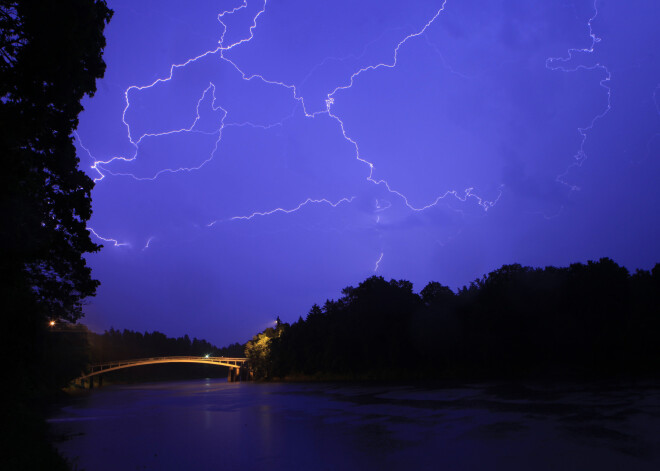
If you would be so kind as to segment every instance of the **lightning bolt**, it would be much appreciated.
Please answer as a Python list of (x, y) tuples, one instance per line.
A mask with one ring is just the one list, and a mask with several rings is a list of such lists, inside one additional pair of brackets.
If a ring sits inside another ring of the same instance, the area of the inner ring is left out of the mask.
[[(343, 198), (334, 203), (327, 199), (313, 199), (309, 198), (295, 207), (290, 209), (279, 208), (279, 207), (269, 211), (261, 212), (255, 212), (247, 216), (235, 216), (230, 218), (229, 220), (249, 220), (259, 216), (266, 216), (277, 213), (289, 214), (298, 211), (303, 207), (311, 203), (314, 204), (324, 203), (329, 205), (334, 208), (335, 208), (342, 203), (351, 203), (355, 197), (351, 197), (349, 198)], [(207, 227), (211, 227), (219, 221), (217, 220), (207, 224)]]
[(556, 181), (567, 186), (573, 191), (581, 190), (578, 186), (568, 183), (565, 179), (572, 168), (581, 167), (587, 157), (584, 147), (587, 140), (588, 133), (593, 129), (597, 121), (605, 117), (611, 111), (611, 88), (608, 84), (611, 79), (611, 72), (605, 65), (598, 63), (591, 66), (580, 64), (571, 67), (570, 64), (578, 54), (594, 54), (595, 46), (602, 40), (594, 32), (592, 23), (598, 15), (597, 0), (594, 0), (593, 5), (594, 14), (589, 19), (587, 23), (591, 44), (585, 48), (569, 48), (565, 57), (552, 57), (547, 59), (545, 65), (548, 70), (559, 71), (567, 73), (572, 73), (582, 70), (601, 70), (604, 74), (604, 78), (599, 81), (599, 85), (606, 91), (607, 99), (607, 103), (605, 109), (593, 117), (586, 127), (578, 127), (577, 131), (581, 137), (579, 147), (573, 157), (574, 161), (569, 165), (565, 171), (556, 177)]
[(150, 237), (149, 237), (145, 245), (142, 249), (142, 251), (143, 251), (149, 248), (151, 243), (154, 239), (156, 237), (152, 236)]
[[(391, 61), (365, 66), (352, 73), (344, 83), (335, 87), (325, 98), (325, 109), (313, 112), (308, 111), (303, 97), (299, 93), (296, 85), (269, 79), (259, 74), (248, 74), (224, 54), (253, 40), (260, 17), (266, 13), (269, 0), (263, 0), (262, 6), (254, 15), (246, 36), (229, 43), (226, 39), (229, 28), (225, 20), (232, 15), (248, 7), (248, 0), (244, 0), (240, 5), (219, 13), (217, 19), (223, 28), (217, 46), (187, 60), (170, 66), (168, 75), (157, 79), (145, 85), (131, 85), (124, 92), (125, 105), (121, 117), (128, 141), (134, 150), (129, 156), (114, 156), (106, 160), (95, 159), (76, 133), (77, 142), (93, 161), (92, 170), (98, 174), (94, 181), (100, 182), (107, 176), (132, 178), (138, 181), (152, 181), (167, 173), (174, 173), (199, 171), (214, 158), (221, 142), (225, 128), (247, 126), (257, 129), (268, 129), (282, 124), (282, 122), (263, 125), (246, 122), (230, 122), (231, 112), (216, 103), (216, 85), (211, 81), (197, 101), (196, 114), (188, 126), (159, 132), (146, 132), (134, 137), (127, 114), (131, 106), (131, 97), (144, 91), (173, 80), (177, 71), (197, 62), (213, 56), (231, 66), (244, 81), (256, 80), (271, 86), (284, 88), (291, 94), (291, 98), (300, 105), (306, 118), (313, 119), (321, 115), (327, 115), (336, 122), (343, 138), (353, 147), (355, 159), (368, 168), (366, 179), (369, 183), (380, 186), (403, 203), (410, 211), (421, 212), (438, 205), (443, 200), (450, 197), (463, 203), (472, 202), (485, 211), (494, 207), (502, 197), (504, 186), (500, 185), (497, 197), (491, 200), (479, 196), (472, 187), (461, 190), (450, 189), (443, 192), (426, 204), (418, 206), (413, 205), (404, 193), (390, 184), (387, 180), (374, 178), (375, 164), (361, 154), (358, 141), (350, 135), (341, 117), (332, 109), (340, 93), (351, 88), (362, 75), (396, 67), (402, 47), (408, 42), (425, 38), (424, 34), (438, 19), (445, 10), (448, 0), (444, 0), (436, 11), (419, 29), (400, 40), (394, 48)], [(109, 168), (114, 161), (134, 162), (139, 156), (140, 145), (146, 140), (182, 133), (196, 133), (217, 135), (213, 149), (207, 158), (197, 165), (160, 169), (151, 176), (143, 177), (130, 173), (113, 172)], [(592, 45), (582, 49), (569, 49), (566, 57), (547, 58), (545, 65), (551, 71), (574, 72), (582, 69), (603, 71), (605, 76), (599, 83), (607, 92), (607, 108), (594, 117), (587, 126), (578, 128), (581, 139), (580, 146), (574, 157), (574, 161), (562, 175), (557, 176), (557, 180), (565, 184), (564, 177), (573, 166), (581, 165), (586, 157), (584, 150), (587, 135), (599, 119), (603, 118), (611, 108), (611, 90), (608, 85), (611, 75), (606, 66), (597, 64), (591, 66), (571, 64), (575, 56), (582, 54), (592, 54), (596, 45), (600, 40), (593, 31), (592, 23), (598, 14), (597, 6), (594, 0), (594, 13), (587, 23)], [(342, 204), (351, 204), (356, 197), (351, 196), (342, 198), (334, 202), (326, 198), (316, 198), (308, 197), (294, 207), (254, 211), (250, 214), (231, 217), (227, 221), (249, 221), (255, 218), (296, 212), (309, 205), (328, 205), (335, 208)], [(219, 128), (212, 134), (195, 128), (200, 119), (200, 107), (208, 93), (212, 94), (212, 111), (223, 113)], [(116, 246), (124, 246), (129, 244), (101, 237), (90, 227), (91, 232), (101, 240), (112, 243)], [(435, 48), (444, 66), (453, 73), (463, 76), (447, 65), (439, 51)], [(383, 208), (378, 201), (376, 212), (381, 212), (392, 206), (390, 202)], [(222, 220), (215, 220), (205, 225), (212, 227)], [(384, 253), (381, 254), (375, 266), (377, 270)], [(143, 250), (149, 247), (150, 237)], [(380, 223), (380, 215), (377, 215), (376, 223)], [(331, 58), (325, 58), (317, 67)]]
[[(224, 120), (227, 115), (227, 111), (220, 106), (216, 106), (215, 85), (211, 82), (208, 87), (204, 90), (197, 102), (195, 118), (190, 126), (184, 128), (166, 131), (158, 133), (144, 133), (134, 142), (131, 136), (130, 126), (126, 123), (125, 116), (130, 104), (128, 100), (128, 93), (133, 88), (129, 88), (125, 93), (127, 105), (124, 110), (122, 120), (127, 127), (129, 143), (136, 149), (131, 157), (124, 157), (116, 156), (106, 161), (96, 160), (91, 168), (98, 172), (99, 177), (95, 178), (96, 183), (106, 177), (106, 173), (113, 176), (127, 176), (139, 181), (153, 181), (162, 174), (167, 173), (174, 173), (185, 171), (199, 170), (205, 165), (212, 160), (222, 138), (222, 131), (224, 127)], [(176, 134), (184, 133), (215, 134), (201, 131), (194, 129), (200, 119), (200, 105), (206, 96), (210, 89), (212, 92), (212, 111), (223, 111), (223, 116), (220, 129), (217, 132), (218, 136), (214, 148), (209, 157), (197, 166), (191, 167), (167, 168), (159, 171), (151, 177), (138, 177), (130, 173), (114, 173), (104, 168), (104, 166), (108, 165), (114, 161), (119, 160), (130, 162), (137, 160), (140, 143), (146, 138), (156, 138)], [(159, 78), (154, 84), (159, 83)], [(90, 156), (89, 150), (85, 149)]]
[(379, 264), (380, 264), (383, 258), (384, 254), (382, 251), (381, 253), (375, 264), (374, 271), (375, 272), (377, 272), (379, 268)]
[(395, 189), (384, 179), (377, 180), (373, 178), (375, 168), (374, 164), (361, 156), (358, 142), (348, 135), (344, 123), (339, 116), (333, 113), (331, 109), (335, 102), (335, 96), (338, 92), (351, 88), (359, 76), (365, 73), (383, 68), (393, 69), (397, 66), (400, 48), (407, 42), (423, 35), (426, 31), (437, 19), (445, 9), (448, 0), (444, 0), (432, 18), (425, 23), (421, 29), (408, 35), (398, 42), (394, 49), (392, 63), (384, 62), (364, 67), (355, 72), (350, 76), (348, 84), (338, 86), (326, 97), (326, 113), (338, 122), (344, 139), (351, 143), (355, 149), (356, 159), (368, 166), (369, 170), (367, 181), (379, 185), (383, 185), (388, 192), (399, 197), (410, 210), (420, 212), (435, 206), (442, 200), (448, 196), (453, 196), (464, 203), (469, 198), (474, 198), (485, 211), (494, 206), (499, 199), (500, 194), (496, 200), (488, 201), (473, 193), (473, 188), (464, 189), (464, 197), (456, 190), (448, 190), (427, 205), (420, 207), (413, 206), (406, 195)]
[(120, 242), (116, 239), (110, 238), (106, 238), (99, 235), (93, 228), (87, 226), (87, 230), (91, 232), (94, 236), (100, 240), (105, 242), (112, 243), (114, 247), (130, 247), (132, 246), (128, 243), (122, 243)]
[[(247, 7), (247, 0), (242, 5), (218, 14), (218, 20), (223, 27), (218, 47), (207, 51), (178, 64), (171, 65), (167, 76), (157, 79), (146, 85), (131, 85), (124, 93), (125, 105), (122, 115), (122, 122), (126, 128), (128, 141), (136, 149), (130, 157), (116, 156), (108, 160), (97, 160), (92, 167), (99, 175), (96, 181), (102, 180), (108, 174), (114, 176), (126, 176), (139, 180), (153, 180), (164, 173), (199, 170), (212, 159), (222, 136), (222, 131), (226, 125), (223, 118), (214, 150), (209, 157), (199, 165), (193, 167), (169, 168), (161, 170), (151, 177), (139, 177), (129, 173), (113, 173), (105, 167), (117, 160), (129, 162), (134, 161), (138, 156), (140, 143), (146, 138), (152, 138), (192, 131), (199, 120), (199, 106), (208, 91), (213, 89), (213, 99), (215, 104), (215, 86), (212, 82), (198, 100), (195, 119), (189, 127), (156, 133), (144, 133), (136, 139), (132, 136), (131, 126), (126, 117), (131, 104), (130, 98), (131, 94), (149, 89), (172, 80), (176, 71), (211, 55), (219, 54), (220, 59), (230, 64), (240, 75), (242, 79), (248, 81), (257, 79), (267, 84), (286, 88), (291, 91), (293, 99), (301, 103), (305, 117), (312, 118), (322, 114), (327, 114), (336, 120), (340, 126), (344, 138), (355, 147), (356, 158), (368, 166), (369, 170), (368, 181), (377, 184), (383, 184), (389, 192), (401, 198), (410, 209), (420, 211), (436, 205), (441, 199), (451, 195), (464, 202), (470, 197), (475, 198), (478, 204), (485, 209), (492, 207), (496, 201), (486, 201), (474, 194), (471, 188), (465, 190), (465, 197), (461, 197), (458, 191), (448, 191), (426, 206), (417, 208), (410, 204), (407, 197), (399, 191), (392, 189), (386, 180), (373, 180), (374, 165), (361, 157), (357, 143), (347, 135), (343, 122), (340, 117), (332, 113), (331, 107), (334, 102), (334, 95), (338, 92), (352, 87), (356, 78), (363, 73), (384, 67), (391, 68), (396, 67), (400, 48), (407, 42), (422, 35), (436, 20), (445, 8), (447, 0), (443, 2), (432, 18), (418, 31), (410, 34), (397, 43), (392, 64), (382, 63), (365, 67), (352, 74), (348, 84), (337, 87), (327, 95), (326, 110), (312, 113), (308, 113), (303, 97), (299, 95), (295, 85), (268, 79), (259, 74), (248, 75), (233, 61), (223, 54), (228, 51), (252, 40), (259, 17), (266, 11), (268, 0), (264, 0), (263, 6), (255, 15), (249, 29), (249, 36), (229, 44), (224, 44), (228, 26), (222, 19)], [(270, 211), (257, 211), (254, 215), (270, 214), (281, 212), (291, 212), (277, 208)], [(213, 105), (213, 111), (222, 110), (226, 119), (228, 113), (223, 107)], [(309, 202), (326, 202), (322, 199), (316, 200), (308, 198), (300, 207)], [(251, 123), (242, 123), (249, 126), (260, 127)], [(251, 219), (247, 216), (241, 219)], [(260, 126), (266, 128), (271, 126)]]

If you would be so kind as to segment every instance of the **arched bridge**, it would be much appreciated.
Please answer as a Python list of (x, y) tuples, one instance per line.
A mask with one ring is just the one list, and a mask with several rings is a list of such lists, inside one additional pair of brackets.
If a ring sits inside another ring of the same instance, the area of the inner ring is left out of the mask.
[(74, 383), (79, 384), (84, 388), (85, 381), (89, 379), (89, 385), (92, 389), (94, 381), (94, 376), (98, 376), (99, 387), (102, 383), (101, 374), (112, 371), (122, 369), (138, 366), (169, 363), (188, 363), (207, 364), (226, 367), (229, 367), (228, 381), (232, 382), (237, 380), (242, 376), (247, 376), (247, 369), (245, 368), (246, 358), (213, 357), (207, 356), (198, 357), (196, 356), (173, 356), (169, 357), (158, 357), (115, 361), (100, 363), (91, 366), (90, 370), (76, 379)]

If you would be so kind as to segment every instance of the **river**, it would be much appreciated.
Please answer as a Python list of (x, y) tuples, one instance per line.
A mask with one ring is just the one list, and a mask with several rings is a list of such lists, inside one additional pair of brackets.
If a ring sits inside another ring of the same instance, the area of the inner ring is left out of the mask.
[(87, 471), (148, 470), (529, 470), (660, 470), (660, 387), (651, 385), (628, 387), (569, 385), (557, 386), (513, 383), (464, 385), (457, 387), (331, 383), (231, 383), (214, 379), (104, 387), (71, 399), (56, 410), (49, 420), (60, 452), (76, 466)]

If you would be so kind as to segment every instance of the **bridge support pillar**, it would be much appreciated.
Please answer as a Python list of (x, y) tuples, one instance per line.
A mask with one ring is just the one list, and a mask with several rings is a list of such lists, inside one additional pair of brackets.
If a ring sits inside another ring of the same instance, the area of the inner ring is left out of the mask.
[(238, 371), (236, 368), (229, 368), (228, 375), (228, 382), (235, 382), (240, 380), (240, 378), (238, 374), (237, 375)]
[(95, 377), (91, 376), (89, 378), (89, 389), (93, 389), (94, 387), (94, 378)]
[(103, 377), (102, 375), (98, 375), (98, 386), (99, 388), (102, 387), (102, 383), (103, 383), (102, 379)]

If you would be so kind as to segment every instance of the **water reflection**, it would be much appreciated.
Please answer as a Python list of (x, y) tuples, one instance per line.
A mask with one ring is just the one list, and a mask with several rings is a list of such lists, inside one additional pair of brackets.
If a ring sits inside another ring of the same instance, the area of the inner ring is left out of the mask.
[(57, 446), (86, 471), (126, 469), (247, 469), (252, 470), (331, 469), (354, 470), (375, 469), (541, 469), (660, 469), (660, 388), (653, 385), (626, 387), (545, 386), (516, 384), (481, 384), (458, 387), (384, 385), (226, 383), (220, 379), (104, 388), (74, 400), (50, 420), (55, 432), (68, 438)]

